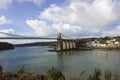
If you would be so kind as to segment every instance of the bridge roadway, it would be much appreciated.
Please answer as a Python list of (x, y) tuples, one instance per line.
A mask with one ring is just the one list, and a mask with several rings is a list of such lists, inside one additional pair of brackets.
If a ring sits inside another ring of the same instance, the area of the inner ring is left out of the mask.
[[(0, 39), (57, 39), (60, 40), (57, 38), (50, 38), (38, 37), (0, 37)], [(73, 39), (61, 39), (64, 40), (75, 40)]]
[(37, 37), (0, 37), (0, 39), (58, 39), (56, 38), (49, 38)]

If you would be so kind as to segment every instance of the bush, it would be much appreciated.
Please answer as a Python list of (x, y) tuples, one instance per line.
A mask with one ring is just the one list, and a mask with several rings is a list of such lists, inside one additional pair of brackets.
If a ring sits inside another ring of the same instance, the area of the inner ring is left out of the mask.
[(105, 80), (112, 80), (112, 72), (111, 71), (107, 69), (104, 73), (104, 76)]
[(102, 80), (100, 78), (101, 74), (101, 70), (97, 69), (95, 69), (94, 74), (89, 76), (88, 80)]
[(20, 74), (25, 73), (24, 68), (26, 66), (23, 65), (18, 71), (18, 73), (22, 73)]
[(53, 68), (47, 72), (47, 79), (50, 80), (65, 80), (65, 78), (63, 74), (61, 72), (54, 68)]
[(0, 64), (0, 73), (3, 72), (3, 68)]

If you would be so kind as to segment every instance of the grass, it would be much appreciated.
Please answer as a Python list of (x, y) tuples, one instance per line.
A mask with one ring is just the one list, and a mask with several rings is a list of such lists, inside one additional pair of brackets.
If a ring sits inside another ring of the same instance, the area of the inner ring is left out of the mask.
[[(76, 77), (74, 76), (69, 75), (65, 76), (62, 74), (63, 73), (54, 68), (52, 68), (49, 70), (44, 74), (36, 74), (34, 73), (34, 69), (33, 69), (29, 72), (25, 72), (24, 69), (25, 66), (23, 66), (16, 72), (3, 72), (3, 69), (1, 65), (0, 68), (0, 80), (82, 80), (82, 76), (86, 74), (87, 72), (86, 70), (82, 71), (79, 76)], [(110, 69), (105, 69), (107, 70), (103, 71), (99, 69), (95, 69), (93, 73), (88, 76), (86, 80), (120, 80), (120, 74), (112, 72)]]

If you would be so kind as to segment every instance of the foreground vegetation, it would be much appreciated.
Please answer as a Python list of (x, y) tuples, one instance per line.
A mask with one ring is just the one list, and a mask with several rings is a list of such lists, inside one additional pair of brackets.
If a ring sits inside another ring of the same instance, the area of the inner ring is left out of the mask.
[[(78, 76), (76, 77), (72, 76), (74, 77), (67, 75), (69, 76), (64, 76), (61, 72), (54, 68), (52, 68), (49, 70), (44, 74), (35, 74), (33, 70), (30, 72), (25, 72), (24, 70), (24, 66), (22, 66), (18, 72), (3, 72), (3, 69), (1, 65), (0, 68), (0, 80), (82, 80), (82, 76), (85, 75), (86, 71), (80, 72), (82, 73)], [(94, 73), (88, 76), (89, 77), (85, 80), (120, 80), (120, 74), (111, 72), (109, 69), (107, 69), (104, 71), (98, 70), (100, 69), (95, 69)]]

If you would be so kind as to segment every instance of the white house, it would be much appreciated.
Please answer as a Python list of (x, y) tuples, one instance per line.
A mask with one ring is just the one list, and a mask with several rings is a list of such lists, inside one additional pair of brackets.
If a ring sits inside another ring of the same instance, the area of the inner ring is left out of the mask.
[(106, 45), (107, 44), (102, 44), (97, 40), (93, 40), (95, 41), (91, 41), (86, 44), (90, 47), (105, 47)]
[(110, 39), (112, 40), (107, 40), (105, 44), (100, 43), (98, 40), (94, 40), (94, 41), (87, 42), (87, 46), (90, 47), (107, 47), (111, 46), (109, 47), (114, 46), (120, 46), (120, 42), (115, 39)]
[(106, 42), (107, 46), (120, 46), (120, 42), (115, 39), (110, 39), (112, 40), (107, 40)]

